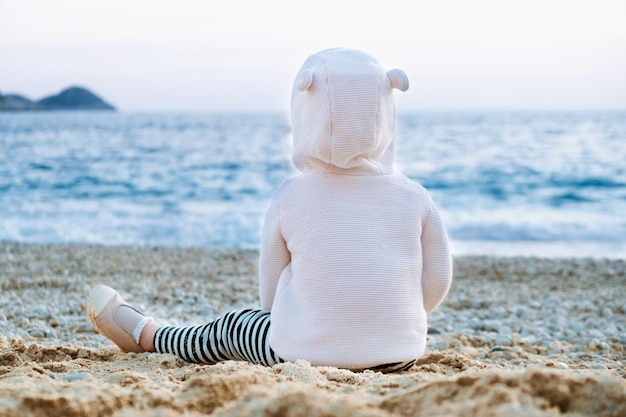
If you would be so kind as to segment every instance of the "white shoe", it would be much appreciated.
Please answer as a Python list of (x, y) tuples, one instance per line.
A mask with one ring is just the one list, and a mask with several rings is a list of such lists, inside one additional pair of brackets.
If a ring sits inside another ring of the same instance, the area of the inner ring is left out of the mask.
[(109, 339), (125, 352), (144, 352), (144, 350), (139, 344), (139, 338), (144, 327), (151, 319), (124, 301), (114, 289), (104, 285), (99, 285), (93, 290), (88, 299), (87, 304), (87, 310), (89, 318), (96, 331)]

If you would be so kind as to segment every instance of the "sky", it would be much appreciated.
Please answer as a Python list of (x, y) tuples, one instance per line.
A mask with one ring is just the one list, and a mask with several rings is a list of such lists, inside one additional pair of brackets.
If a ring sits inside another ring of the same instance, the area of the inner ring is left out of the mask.
[(18, 93), (35, 100), (73, 85), (85, 86), (123, 111), (288, 111), (293, 77), (310, 54), (332, 47), (358, 48), (376, 57), (386, 67), (404, 69), (412, 85), (406, 93), (397, 93), (398, 111), (497, 110), (559, 110), (626, 109), (626, 0), (318, 0), (309, 2), (281, 0), (104, 0), (0, 0), (0, 94)]

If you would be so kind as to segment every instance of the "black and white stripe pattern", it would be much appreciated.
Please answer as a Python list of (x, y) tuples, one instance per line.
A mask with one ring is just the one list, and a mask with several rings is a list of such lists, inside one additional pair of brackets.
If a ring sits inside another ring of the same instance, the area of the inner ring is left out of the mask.
[[(211, 322), (203, 325), (180, 327), (167, 326), (159, 328), (154, 337), (154, 345), (156, 352), (175, 354), (187, 362), (214, 364), (221, 361), (232, 360), (247, 361), (251, 363), (269, 366), (284, 362), (272, 349), (269, 344), (270, 311), (248, 309), (236, 311), (231, 311)], [(405, 371), (411, 368), (416, 360), (384, 364), (367, 369), (384, 373)], [(355, 369), (358, 372), (366, 369)]]
[[(392, 363), (385, 364), (368, 368), (366, 370), (371, 370), (377, 372), (386, 373), (390, 373), (406, 371), (413, 367), (417, 361), (415, 359), (407, 361)], [(359, 371), (358, 369), (354, 371)]]
[(174, 354), (189, 362), (213, 364), (224, 360), (238, 360), (270, 366), (283, 362), (275, 353), (269, 345), (270, 312), (266, 310), (247, 310), (232, 311), (210, 323), (198, 326), (176, 327), (161, 327), (156, 333), (154, 339), (154, 345), (156, 352)]

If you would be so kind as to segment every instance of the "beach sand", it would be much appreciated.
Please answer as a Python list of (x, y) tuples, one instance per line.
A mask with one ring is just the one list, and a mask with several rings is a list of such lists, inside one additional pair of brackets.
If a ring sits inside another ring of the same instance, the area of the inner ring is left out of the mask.
[(368, 371), (360, 373), (329, 367), (312, 367), (305, 360), (268, 368), (234, 361), (211, 365), (188, 364), (170, 355), (121, 353), (115, 346), (93, 331), (85, 311), (86, 297), (99, 282), (115, 287), (128, 300), (164, 324), (199, 324), (233, 308), (259, 307), (256, 280), (258, 252), (251, 250), (178, 249), (1, 243), (0, 256), (0, 416), (132, 416), (136, 415), (157, 416), (416, 416), (626, 416), (626, 295), (626, 262), (622, 260), (456, 257), (454, 282), (449, 295), (431, 317), (427, 350), (410, 371), (386, 375)]

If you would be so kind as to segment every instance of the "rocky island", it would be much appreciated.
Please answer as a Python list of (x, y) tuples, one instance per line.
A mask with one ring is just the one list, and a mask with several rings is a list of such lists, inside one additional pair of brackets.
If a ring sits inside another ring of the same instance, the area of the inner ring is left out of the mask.
[(116, 111), (115, 107), (108, 103), (92, 92), (82, 87), (72, 86), (55, 95), (51, 95), (35, 101), (21, 95), (17, 94), (0, 95), (0, 111), (21, 111), (44, 110), (99, 110)]

